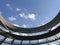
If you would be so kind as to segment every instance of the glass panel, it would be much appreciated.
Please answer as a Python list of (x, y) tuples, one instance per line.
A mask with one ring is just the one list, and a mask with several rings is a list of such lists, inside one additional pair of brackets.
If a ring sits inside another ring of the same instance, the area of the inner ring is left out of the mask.
[(9, 45), (11, 44), (3, 43), (1, 44), (4, 45)]
[(39, 43), (45, 43), (46, 41), (46, 39), (41, 39), (37, 41), (39, 41)]
[(13, 39), (8, 38), (3, 42), (7, 43), (11, 43)]
[(55, 42), (48, 43), (51, 45), (59, 45), (58, 41), (53, 41)]
[(60, 42), (60, 38), (58, 41)]
[(0, 36), (0, 41), (3, 41), (5, 37), (1, 35)]
[(58, 36), (56, 37), (60, 38), (60, 33), (59, 33), (55, 35)]
[(48, 43), (44, 44), (39, 44), (42, 45), (48, 45)]
[(29, 41), (27, 40), (24, 41), (23, 39), (22, 44), (29, 44)]
[(57, 38), (54, 36), (49, 37), (47, 38), (49, 42), (50, 41), (55, 40)]
[(14, 41), (13, 45), (19, 45), (21, 42), (21, 40), (14, 40)]
[(33, 40), (32, 39), (31, 44), (37, 44), (37, 40)]

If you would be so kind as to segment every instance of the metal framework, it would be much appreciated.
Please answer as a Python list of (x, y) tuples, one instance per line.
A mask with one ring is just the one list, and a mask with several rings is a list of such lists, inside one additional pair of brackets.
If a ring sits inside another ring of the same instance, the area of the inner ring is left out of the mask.
[(6, 37), (13, 38), (20, 40), (36, 40), (46, 38), (54, 35), (60, 32), (60, 25), (58, 28), (54, 30), (49, 32), (49, 33), (44, 34), (35, 36), (20, 36), (13, 34), (6, 32), (1, 29), (0, 30), (0, 34), (1, 34)]
[[(37, 44), (41, 45), (39, 44), (44, 44), (52, 42), (60, 39), (60, 36), (59, 38), (55, 35), (58, 34), (60, 31), (60, 26), (56, 28), (56, 29), (49, 33), (43, 35), (43, 37), (41, 37), (41, 34), (39, 38), (36, 38), (39, 36), (30, 36), (32, 37), (28, 36), (19, 36), (12, 34), (9, 33), (4, 31), (1, 29), (0, 30), (0, 35), (4, 36), (5, 37), (0, 43), (1, 45), (3, 42), (6, 43), (7, 43), (8, 45), (9, 41), (8, 43), (3, 41), (7, 40), (6, 39), (8, 38), (13, 39), (10, 44), (11, 45), (13, 45), (13, 42), (15, 45), (14, 40), (21, 40), (21, 41), (20, 45), (39, 45)], [(52, 37), (50, 36), (54, 36), (54, 34), (56, 39), (52, 40), (48, 40), (47, 38)], [(29, 44), (23, 44), (23, 40), (29, 40)], [(37, 40), (38, 41), (36, 44), (31, 44), (32, 39), (33, 40)], [(38, 40), (42, 40), (40, 39), (45, 39), (47, 40), (44, 42), (39, 42)], [(58, 42), (60, 43), (59, 40)], [(16, 45), (18, 45), (17, 43)]]
[[(3, 31), (5, 30), (5, 29), (0, 28), (0, 45), (4, 45), (2, 44), (4, 43), (12, 45), (38, 45), (47, 44), (48, 42), (48, 45), (50, 45), (51, 42), (57, 41), (59, 44), (60, 45), (60, 41), (58, 40), (60, 40), (60, 36), (58, 36), (56, 35), (59, 34), (60, 35), (59, 32), (60, 34), (60, 25), (55, 29), (54, 30), (47, 32), (49, 33), (40, 34), (42, 35), (29, 36), (16, 35), (10, 32)], [(46, 24), (42, 26), (34, 28), (24, 28), (18, 27), (13, 25), (8, 22), (0, 15), (0, 25), (5, 28), (7, 29), (6, 30), (7, 30), (15, 32), (24, 33), (37, 33), (43, 31), (45, 31), (53, 27), (59, 23), (60, 23), (60, 11), (58, 14), (53, 20)], [(22, 43), (25, 41), (28, 40), (30, 42), (27, 44)], [(48, 38), (51, 37), (53, 36), (56, 37), (52, 40)], [(15, 40), (18, 40), (19, 43), (15, 43)], [(41, 42), (38, 40), (43, 40), (43, 39), (46, 40)], [(33, 40), (37, 42), (36, 43), (32, 43)], [(2, 40), (1, 38), (2, 36)], [(8, 38), (9, 40), (7, 40)], [(4, 38), (3, 39), (3, 37), (4, 37)], [(10, 40), (10, 39), (11, 39), (12, 40)]]

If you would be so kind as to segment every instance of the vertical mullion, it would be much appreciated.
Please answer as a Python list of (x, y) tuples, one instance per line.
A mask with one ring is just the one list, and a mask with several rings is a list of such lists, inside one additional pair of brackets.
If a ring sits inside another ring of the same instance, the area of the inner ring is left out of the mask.
[(23, 40), (22, 39), (20, 45), (22, 45)]
[(14, 39), (13, 39), (10, 45), (12, 45), (14, 41)]
[(31, 41), (29, 39), (29, 45), (31, 45)]

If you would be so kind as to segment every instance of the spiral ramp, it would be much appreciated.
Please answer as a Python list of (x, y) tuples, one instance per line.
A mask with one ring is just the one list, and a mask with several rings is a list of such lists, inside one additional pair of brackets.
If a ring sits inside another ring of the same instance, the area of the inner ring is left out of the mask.
[[(1, 14), (0, 17), (0, 45), (60, 45), (60, 11), (55, 18), (51, 21), (45, 25), (35, 28), (30, 28), (32, 29), (28, 28), (25, 28), (17, 27), (11, 24), (5, 20), (2, 16)], [(34, 33), (34, 34), (42, 31), (47, 31), (49, 28), (49, 32), (42, 34), (31, 36), (17, 35), (12, 33), (16, 32), (20, 34), (20, 33), (24, 34), (22, 33), (28, 33), (26, 34), (31, 33), (29, 34)], [(54, 28), (56, 25), (56, 28), (52, 30), (53, 26)], [(28, 30), (28, 31), (27, 32), (27, 30)]]

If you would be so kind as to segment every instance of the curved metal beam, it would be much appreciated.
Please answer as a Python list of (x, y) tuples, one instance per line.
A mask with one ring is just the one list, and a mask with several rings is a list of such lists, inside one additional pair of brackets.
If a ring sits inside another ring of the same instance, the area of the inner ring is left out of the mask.
[(31, 36), (22, 36), (13, 34), (6, 32), (1, 29), (0, 30), (0, 34), (6, 37), (12, 38), (20, 40), (36, 40), (46, 38), (54, 35), (60, 32), (60, 25), (59, 27), (48, 33), (42, 34), (43, 35)]
[(26, 28), (18, 27), (13, 25), (8, 22), (0, 15), (0, 25), (1, 25), (6, 28), (6, 27), (10, 30), (14, 31), (14, 32), (27, 33), (35, 33), (39, 32), (44, 31), (54, 26), (60, 22), (60, 11), (55, 18), (48, 23), (42, 26), (34, 28)]

